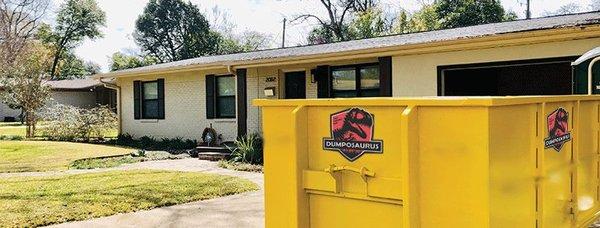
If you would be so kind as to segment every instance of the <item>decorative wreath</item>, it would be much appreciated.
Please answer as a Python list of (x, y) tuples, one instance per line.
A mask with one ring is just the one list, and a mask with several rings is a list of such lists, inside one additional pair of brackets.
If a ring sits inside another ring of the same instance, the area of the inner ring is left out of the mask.
[(205, 128), (202, 134), (202, 139), (205, 144), (209, 146), (212, 145), (216, 145), (217, 139), (217, 134), (215, 130), (211, 127), (206, 127), (208, 128)]

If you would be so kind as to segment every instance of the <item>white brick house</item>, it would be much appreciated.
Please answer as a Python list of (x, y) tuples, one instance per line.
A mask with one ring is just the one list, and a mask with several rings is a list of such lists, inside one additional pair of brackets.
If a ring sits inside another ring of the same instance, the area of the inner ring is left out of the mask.
[(161, 138), (179, 137), (200, 139), (203, 129), (212, 125), (225, 141), (230, 141), (241, 135), (261, 131), (261, 111), (251, 105), (253, 99), (296, 99), (358, 97), (455, 96), (471, 95), (490, 96), (521, 95), (549, 95), (583, 93), (575, 84), (586, 83), (574, 77), (570, 63), (584, 53), (600, 44), (600, 12), (589, 13), (498, 23), (461, 28), (392, 36), (327, 44), (268, 50), (236, 54), (204, 57), (95, 75), (98, 80), (114, 80), (111, 85), (119, 88), (119, 113), (122, 133), (128, 133), (138, 137), (146, 135)]

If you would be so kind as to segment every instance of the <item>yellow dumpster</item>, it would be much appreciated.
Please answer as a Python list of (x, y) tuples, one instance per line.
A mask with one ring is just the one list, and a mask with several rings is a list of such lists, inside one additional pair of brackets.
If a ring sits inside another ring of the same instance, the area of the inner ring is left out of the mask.
[(266, 226), (270, 228), (289, 227), (553, 227), (586, 227), (598, 218), (600, 210), (599, 193), (599, 144), (600, 96), (549, 96), (541, 97), (407, 98), (297, 100), (255, 100), (254, 104), (261, 107), (264, 138)]

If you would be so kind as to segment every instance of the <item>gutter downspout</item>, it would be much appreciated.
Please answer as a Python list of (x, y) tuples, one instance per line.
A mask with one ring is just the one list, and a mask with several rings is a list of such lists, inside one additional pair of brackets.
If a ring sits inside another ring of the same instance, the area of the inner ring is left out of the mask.
[(234, 67), (231, 65), (226, 65), (226, 68), (229, 74), (235, 75), (237, 78), (237, 73), (235, 69), (234, 71)]
[(593, 81), (593, 67), (596, 62), (600, 61), (600, 56), (599, 56), (595, 58), (590, 62), (590, 63), (588, 67), (588, 95), (592, 95), (593, 93), (592, 89)]
[(117, 98), (117, 107), (118, 127), (118, 134), (121, 134), (122, 132), (122, 127), (121, 108), (121, 87), (115, 84), (110, 83), (102, 80), (104, 78), (98, 78), (99, 82), (106, 88), (116, 90), (117, 94), (116, 96)]

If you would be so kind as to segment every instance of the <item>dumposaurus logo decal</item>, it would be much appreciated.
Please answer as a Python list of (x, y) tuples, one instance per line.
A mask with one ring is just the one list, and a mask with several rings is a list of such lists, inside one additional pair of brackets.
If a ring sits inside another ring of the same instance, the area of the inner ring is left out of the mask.
[(323, 148), (326, 150), (338, 151), (346, 158), (351, 161), (354, 161), (365, 153), (383, 153), (383, 141), (373, 139), (374, 127), (374, 117), (371, 113), (359, 108), (353, 108), (335, 113), (330, 116), (330, 120), (331, 138), (323, 138)]
[(554, 148), (559, 153), (565, 143), (571, 140), (571, 135), (568, 128), (568, 123), (569, 113), (563, 108), (559, 108), (548, 115), (547, 119), (548, 137), (544, 141), (545, 148)]

